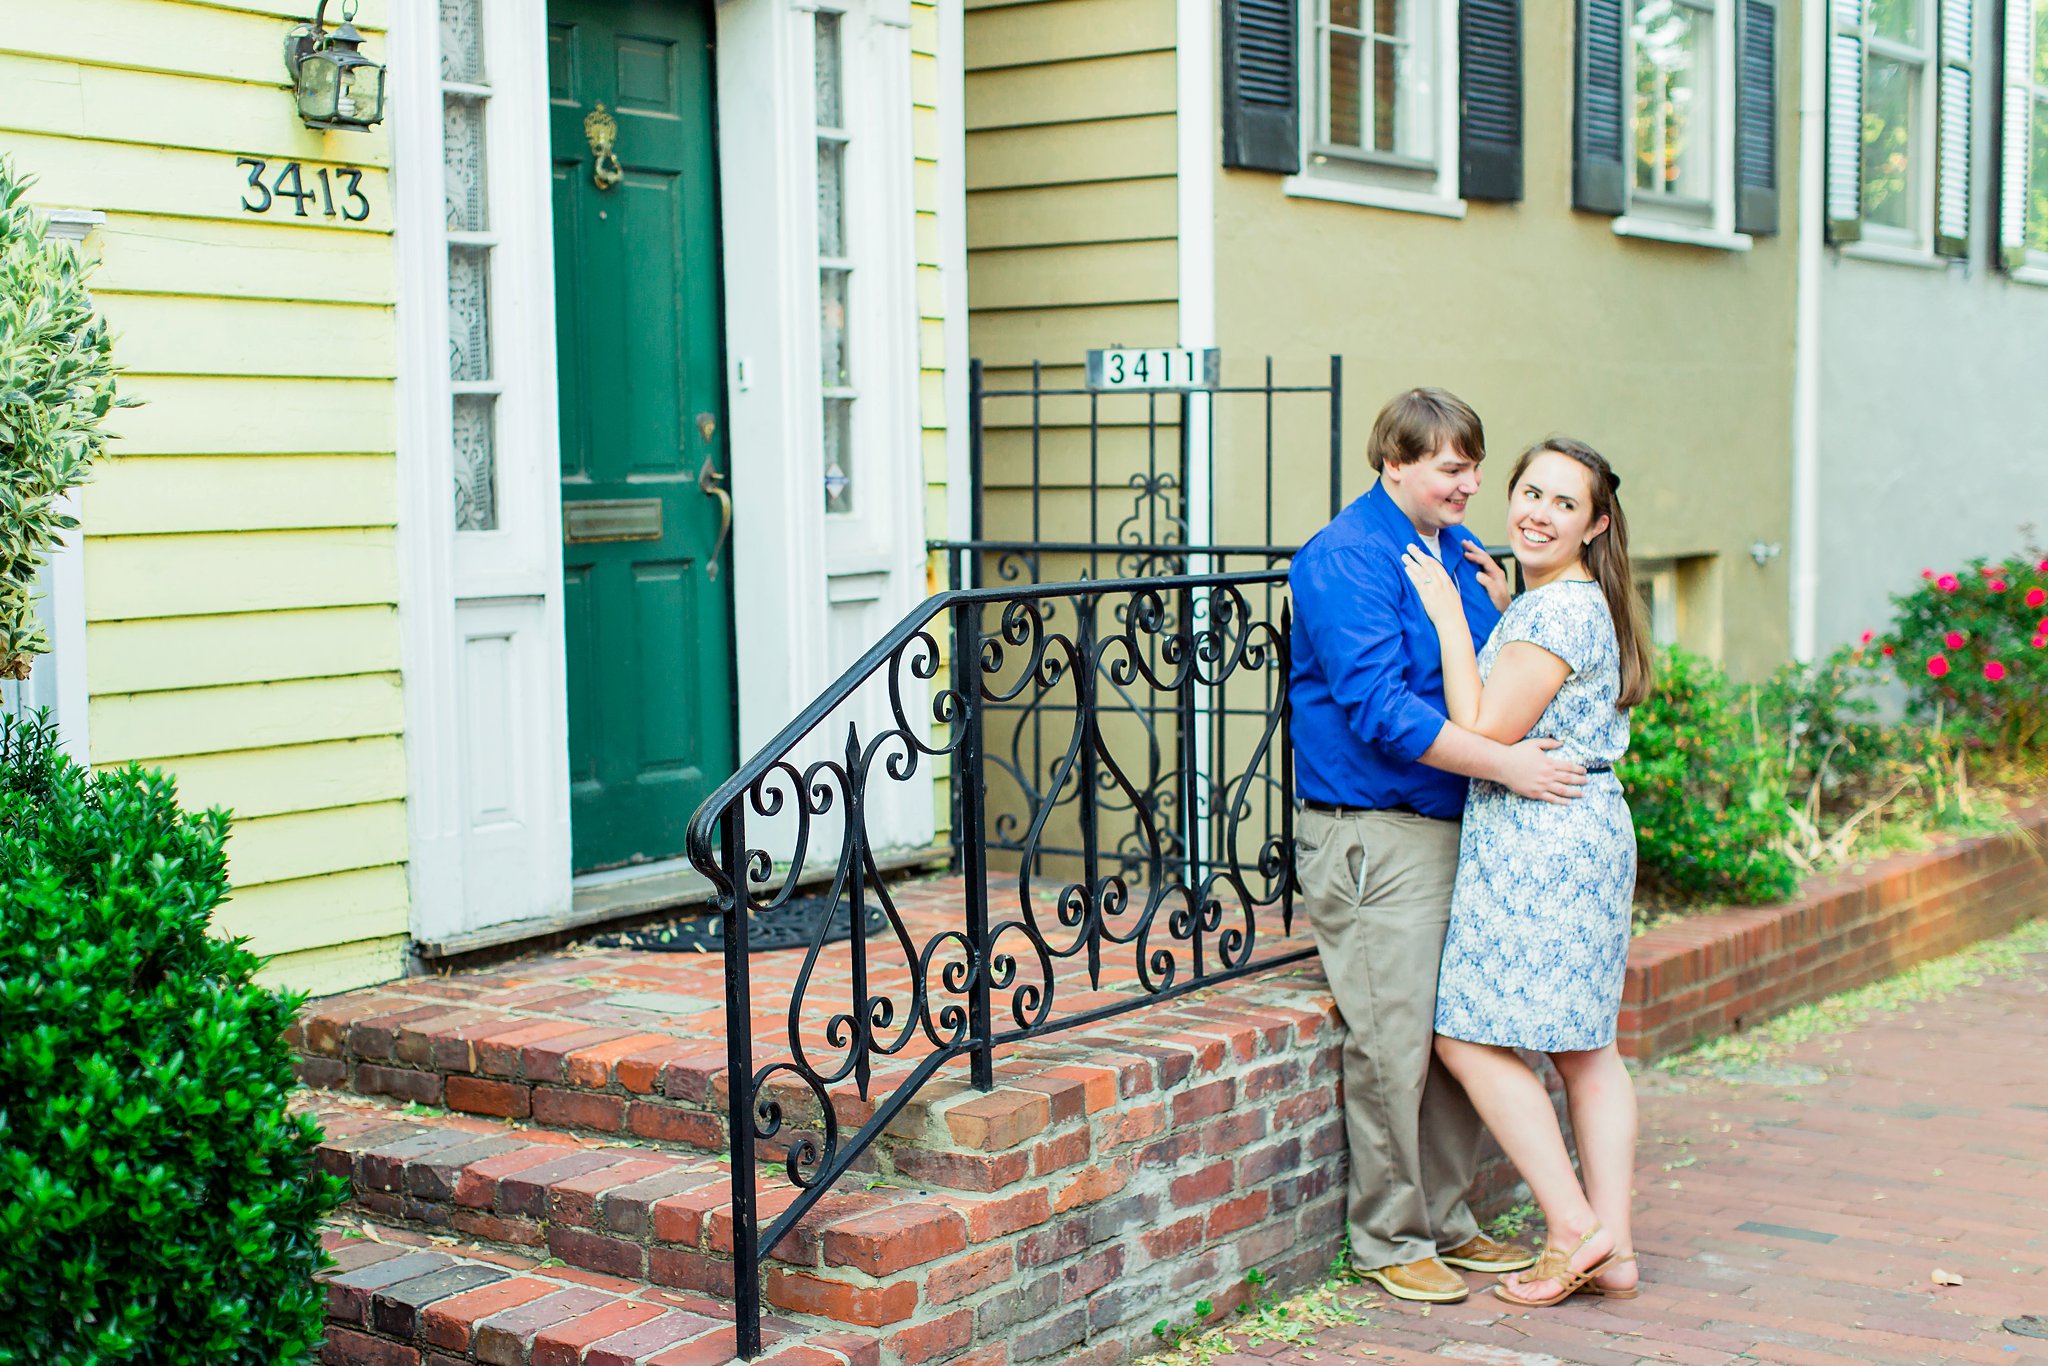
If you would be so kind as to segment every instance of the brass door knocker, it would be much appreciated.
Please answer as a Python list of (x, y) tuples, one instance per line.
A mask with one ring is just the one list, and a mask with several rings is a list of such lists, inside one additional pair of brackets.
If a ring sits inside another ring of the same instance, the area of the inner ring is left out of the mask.
[(618, 128), (616, 121), (601, 102), (584, 119), (583, 128), (594, 158), (593, 181), (601, 190), (608, 190), (624, 178), (622, 169), (614, 151)]

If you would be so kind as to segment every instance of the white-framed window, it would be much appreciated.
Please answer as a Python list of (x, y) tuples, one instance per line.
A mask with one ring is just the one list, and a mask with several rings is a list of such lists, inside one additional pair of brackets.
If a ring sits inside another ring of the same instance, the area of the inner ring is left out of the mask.
[(1734, 59), (1736, 0), (1629, 0), (1625, 79), (1629, 119), (1627, 211), (1619, 226), (1665, 224), (1706, 233), (1731, 234), (1735, 227), (1733, 140), (1736, 66)]
[(1288, 182), (1289, 192), (1343, 198), (1390, 207), (1451, 212), (1457, 200), (1458, 86), (1457, 0), (1302, 0), (1303, 157), (1301, 175)]
[(843, 11), (821, 8), (814, 13), (814, 111), (817, 167), (822, 467), (827, 515), (852, 515), (859, 499), (854, 413), (858, 395), (854, 387), (850, 350), (853, 343), (851, 305), (854, 295), (854, 263), (847, 212), (848, 170), (852, 139), (846, 111), (845, 15)]
[(449, 323), (449, 366), (455, 519), (458, 532), (491, 532), (500, 527), (497, 448), (498, 406), (502, 388), (493, 364), (491, 326), (491, 275), (498, 241), (492, 230), (487, 181), (487, 117), (492, 91), (488, 80), (481, 0), (440, 0), (443, 171)]
[(2031, 41), (2024, 43), (2023, 69), (2013, 84), (2022, 92), (2027, 127), (2024, 182), (2021, 190), (2025, 197), (2023, 238), (2026, 270), (2037, 281), (2048, 275), (2048, 0), (2031, 0)]
[(1934, 13), (1929, 0), (1867, 0), (1858, 36), (1864, 45), (1860, 177), (1864, 234), (1867, 241), (1921, 250), (1930, 248), (1935, 119), (1931, 85), (1935, 61)]

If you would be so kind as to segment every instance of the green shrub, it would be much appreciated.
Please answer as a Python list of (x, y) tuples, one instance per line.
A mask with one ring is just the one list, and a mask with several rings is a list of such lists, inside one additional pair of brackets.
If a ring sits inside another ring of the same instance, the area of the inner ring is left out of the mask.
[(1781, 899), (1797, 887), (1797, 872), (1783, 849), (1790, 822), (1784, 770), (1773, 740), (1764, 732), (1750, 691), (1736, 686), (1711, 662), (1677, 649), (1662, 653), (1652, 696), (1632, 713), (1630, 752), (1618, 770), (1635, 820), (1640, 867), (1646, 884), (1684, 897), (1752, 903)]
[(0, 1362), (10, 1366), (93, 1366), (134, 1361), (179, 1366), (265, 1366), (307, 1360), (321, 1333), (318, 1221), (339, 1199), (338, 1183), (309, 1166), (318, 1127), (286, 1109), (294, 1075), (283, 1036), (298, 1000), (253, 984), (260, 960), (239, 943), (210, 936), (207, 921), (225, 895), (226, 814), (181, 812), (170, 780), (136, 767), (95, 775), (54, 753), (46, 724), (0, 719), (0, 1127)]
[(1920, 588), (1894, 598), (1894, 623), (1884, 640), (1918, 717), (1935, 720), (1985, 746), (2011, 754), (2048, 748), (2048, 556), (2038, 548), (1998, 560), (1976, 559), (1954, 574), (1925, 570)]
[(30, 593), (39, 567), (62, 533), (77, 524), (56, 505), (63, 491), (87, 481), (107, 438), (101, 424), (116, 401), (110, 337), (103, 321), (95, 315), (85, 284), (87, 268), (67, 245), (47, 239), (43, 219), (24, 202), (27, 182), (0, 158), (0, 677), (27, 678), (31, 656), (49, 649), (33, 615)]

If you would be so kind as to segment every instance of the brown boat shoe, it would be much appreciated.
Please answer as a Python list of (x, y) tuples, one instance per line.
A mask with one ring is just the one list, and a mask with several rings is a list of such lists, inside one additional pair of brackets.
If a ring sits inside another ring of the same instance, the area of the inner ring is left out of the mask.
[(1465, 1299), (1470, 1289), (1461, 1277), (1437, 1258), (1431, 1257), (1407, 1264), (1359, 1270), (1360, 1275), (1378, 1284), (1397, 1299), (1445, 1304)]
[(1536, 1262), (1537, 1254), (1519, 1245), (1495, 1241), (1483, 1233), (1478, 1233), (1457, 1247), (1440, 1253), (1441, 1260), (1452, 1266), (1483, 1273), (1504, 1274), (1528, 1268)]

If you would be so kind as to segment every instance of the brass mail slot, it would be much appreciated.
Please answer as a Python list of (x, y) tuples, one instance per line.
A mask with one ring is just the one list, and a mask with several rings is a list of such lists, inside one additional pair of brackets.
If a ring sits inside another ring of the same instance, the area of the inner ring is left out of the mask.
[(662, 500), (651, 499), (598, 500), (564, 504), (564, 543), (580, 543), (661, 539), (663, 532)]

